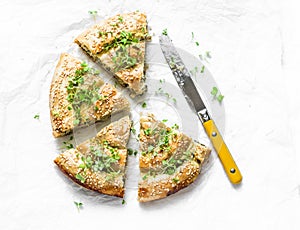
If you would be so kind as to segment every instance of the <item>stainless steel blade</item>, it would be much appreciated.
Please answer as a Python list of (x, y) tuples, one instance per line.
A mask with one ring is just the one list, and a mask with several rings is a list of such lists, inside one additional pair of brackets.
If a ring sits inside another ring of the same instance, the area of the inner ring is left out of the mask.
[(201, 98), (189, 72), (185, 66), (183, 62), (171, 40), (167, 35), (161, 35), (159, 38), (160, 45), (163, 53), (168, 64), (179, 86), (182, 90), (184, 94), (185, 97), (190, 105), (195, 109), (197, 113), (204, 111), (205, 115), (207, 113), (205, 104)]

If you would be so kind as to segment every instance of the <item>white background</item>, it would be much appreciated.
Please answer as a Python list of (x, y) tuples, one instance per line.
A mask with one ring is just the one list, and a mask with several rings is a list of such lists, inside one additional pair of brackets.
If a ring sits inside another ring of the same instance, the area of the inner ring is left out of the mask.
[[(103, 1), (45, 1), (33, 0), (15, 1), (1, 0), (0, 7), (1, 48), (0, 53), (0, 134), (1, 156), (0, 179), (0, 229), (76, 229), (133, 228), (154, 229), (158, 228), (177, 229), (185, 228), (222, 229), (300, 229), (300, 218), (299, 141), (300, 137), (299, 68), (300, 38), (299, 25), (300, 19), (297, 1), (192, 0), (178, 1), (147, 0), (123, 1), (119, 0)], [(149, 24), (152, 29), (153, 42), (157, 42), (157, 36), (166, 27), (176, 45), (196, 56), (209, 50), (212, 56), (206, 64), (225, 97), (223, 103), (226, 113), (226, 126), (224, 137), (244, 176), (242, 185), (234, 188), (228, 181), (219, 161), (215, 161), (207, 173), (201, 177), (191, 191), (178, 193), (172, 198), (146, 205), (139, 205), (136, 201), (136, 194), (129, 189), (125, 205), (121, 204), (120, 200), (106, 199), (80, 191), (60, 175), (53, 163), (53, 158), (59, 153), (61, 141), (54, 140), (51, 134), (48, 106), (49, 87), (54, 68), (60, 53), (70, 49), (74, 37), (88, 25), (100, 18), (107, 17), (119, 12), (129, 12), (137, 9), (147, 13)], [(85, 207), (78, 213), (73, 201), (82, 201)], [(97, 10), (99, 15), (95, 19), (88, 14), (88, 10)], [(190, 41), (192, 32), (199, 43), (199, 47)], [(32, 118), (37, 112), (41, 115), (39, 121)]]

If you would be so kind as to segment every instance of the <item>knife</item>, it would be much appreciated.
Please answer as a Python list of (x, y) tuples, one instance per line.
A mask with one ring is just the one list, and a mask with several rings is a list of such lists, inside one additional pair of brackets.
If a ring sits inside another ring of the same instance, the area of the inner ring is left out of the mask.
[(166, 60), (173, 74), (187, 101), (196, 112), (198, 117), (200, 120), (217, 153), (219, 158), (228, 177), (232, 184), (239, 184), (242, 180), (242, 175), (220, 133), (209, 113), (202, 99), (201, 98), (188, 70), (185, 66), (180, 56), (168, 35), (161, 35), (159, 38), (160, 46)]

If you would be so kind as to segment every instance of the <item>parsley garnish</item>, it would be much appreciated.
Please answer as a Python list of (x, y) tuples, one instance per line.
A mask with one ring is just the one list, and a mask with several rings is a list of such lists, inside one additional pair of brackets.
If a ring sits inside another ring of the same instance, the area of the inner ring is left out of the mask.
[(78, 202), (74, 201), (74, 203), (79, 213), (80, 209), (84, 208), (83, 207), (83, 203), (82, 202)]
[(162, 35), (168, 36), (166, 35), (168, 35), (167, 28), (166, 28), (162, 31)]
[(85, 177), (78, 173), (78, 174), (75, 175), (76, 180), (77, 179), (82, 183), (84, 183), (86, 179)]
[(98, 12), (95, 10), (91, 11), (88, 11), (89, 14), (94, 16), (97, 15)]
[(213, 87), (211, 93), (213, 96), (216, 96), (218, 92), (218, 91), (217, 87)]
[(123, 198), (122, 203), (123, 206), (126, 202)]
[(89, 67), (87, 63), (86, 62), (82, 62), (80, 66), (75, 72), (74, 76), (70, 76), (67, 88), (68, 95), (67, 98), (68, 101), (71, 105), (68, 106), (68, 110), (74, 109), (75, 114), (75, 118), (73, 122), (74, 126), (80, 124), (81, 120), (81, 107), (83, 104), (87, 104), (89, 106), (96, 102), (98, 100), (104, 99), (103, 98), (103, 96), (99, 94), (99, 87), (97, 86), (95, 81), (90, 87), (86, 88), (79, 87), (83, 84), (84, 84), (84, 76), (88, 74), (91, 74), (96, 75), (100, 72)]
[(191, 32), (192, 36), (192, 40), (191, 38), (192, 42), (194, 39), (194, 32)]
[(35, 116), (34, 114), (34, 119), (39, 119), (40, 117), (39, 113), (38, 115), (37, 113)]
[(120, 22), (123, 22), (123, 17), (121, 16), (119, 16), (118, 19)]
[(134, 150), (130, 148), (128, 148), (127, 151), (128, 155), (132, 156), (130, 155), (132, 155), (136, 156), (138, 152), (137, 150)]
[(207, 52), (205, 53), (207, 58), (211, 58), (210, 52), (209, 51), (205, 51)]
[(169, 120), (166, 119), (163, 119), (162, 122), (165, 123)]
[(142, 108), (146, 108), (147, 106), (146, 102), (143, 102), (142, 104)]
[(125, 47), (134, 43), (140, 42), (139, 41), (139, 39), (135, 37), (134, 36), (131, 32), (122, 31), (120, 34), (120, 36), (115, 38), (112, 43), (111, 43), (104, 45), (104, 50), (107, 51), (112, 48), (119, 47), (125, 48)]
[(73, 140), (73, 136), (70, 136), (69, 140), (68, 141), (64, 141), (63, 144), (63, 148), (69, 149), (73, 149), (74, 147), (72, 143), (69, 143)]
[(129, 54), (128, 44), (126, 44), (122, 46), (116, 51), (116, 55), (112, 57), (112, 61), (113, 61), (115, 65), (114, 67), (114, 71), (117, 72), (123, 69), (127, 69), (137, 64), (137, 58), (133, 57)]
[(133, 127), (131, 127), (131, 131), (135, 136), (136, 132), (136, 129)]
[(148, 136), (152, 133), (152, 130), (149, 128), (144, 130), (144, 134)]
[(204, 73), (205, 68), (204, 64), (201, 69), (200, 73)]
[(194, 43), (198, 46), (199, 46), (199, 42), (197, 41)]
[(220, 93), (219, 95), (217, 95), (218, 93), (218, 88), (217, 87), (213, 87), (211, 93), (219, 102), (223, 102), (222, 101), (224, 97), (225, 96)]
[(224, 97), (225, 96), (220, 94), (217, 96), (217, 100), (220, 102), (222, 102), (222, 101)]
[(178, 178), (174, 178), (171, 180), (175, 183), (178, 183), (179, 181), (179, 179)]

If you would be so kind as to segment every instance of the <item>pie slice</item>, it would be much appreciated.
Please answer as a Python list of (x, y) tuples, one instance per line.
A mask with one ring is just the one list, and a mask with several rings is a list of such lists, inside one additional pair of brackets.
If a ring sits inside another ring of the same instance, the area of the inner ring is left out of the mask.
[(74, 127), (87, 125), (99, 121), (105, 120), (113, 114), (126, 110), (129, 110), (129, 101), (119, 93), (114, 86), (103, 81), (99, 76), (98, 71), (88, 66), (87, 63), (79, 60), (66, 53), (62, 53), (55, 70), (50, 89), (49, 105), (50, 107), (50, 114), (53, 132), (54, 137), (64, 136), (72, 131)]
[(137, 11), (131, 13), (119, 14), (92, 26), (77, 37), (75, 41), (87, 54), (93, 58), (93, 60), (101, 65), (108, 71), (112, 72), (121, 85), (128, 87), (131, 91), (133, 95), (140, 95), (146, 90), (145, 81), (145, 47), (146, 41), (149, 37), (147, 27), (146, 15)]
[(157, 121), (152, 113), (140, 118), (140, 149), (141, 153), (139, 161), (140, 171), (140, 178), (138, 188), (138, 202), (146, 202), (163, 198), (172, 194), (186, 187), (195, 181), (200, 172), (202, 165), (209, 157), (211, 149), (201, 144), (195, 142), (189, 137), (178, 131), (178, 124), (168, 128), (164, 122)]
[(54, 161), (63, 172), (76, 183), (88, 189), (96, 191), (100, 193), (123, 198), (125, 189), (124, 187), (125, 179), (125, 168), (127, 157), (127, 151), (126, 146), (129, 139), (130, 133), (131, 122), (128, 116), (127, 116), (115, 122), (114, 122), (100, 130), (96, 137), (90, 139), (80, 144), (74, 149), (67, 150), (59, 155)]

